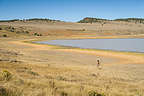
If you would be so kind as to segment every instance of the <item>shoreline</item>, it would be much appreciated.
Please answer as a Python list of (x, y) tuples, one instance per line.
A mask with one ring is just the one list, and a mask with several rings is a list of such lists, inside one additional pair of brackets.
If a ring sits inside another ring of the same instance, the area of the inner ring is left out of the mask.
[[(90, 50), (101, 51), (107, 51), (118, 52), (131, 53), (135, 53), (144, 54), (144, 52), (132, 51), (122, 51), (110, 49), (102, 49), (88, 48), (84, 48), (71, 46), (63, 45), (52, 44), (42, 43), (41, 42), (53, 41), (53, 40), (39, 41), (35, 40), (37, 41), (31, 41), (29, 42), (28, 40), (28, 43), (38, 44), (42, 45), (46, 45), (51, 46), (62, 48), (75, 49), (81, 49), (82, 51), (82, 49), (86, 50)], [(89, 39), (54, 39), (57, 40), (91, 40)], [(142, 38), (114, 38), (117, 39), (144, 39)], [(25, 42), (27, 42), (26, 40)], [(101, 39), (102, 39), (102, 38), (101, 37)], [(112, 38), (111, 37), (111, 39), (112, 39)]]
[[(122, 51), (109, 50), (97, 49), (90, 49), (75, 47), (68, 46), (56, 45), (44, 44), (36, 43), (33, 42), (38, 41), (40, 40), (27, 40), (29, 41), (24, 41), (22, 42), (31, 44), (38, 45), (45, 47), (43, 46), (51, 47), (49, 48), (54, 49), (67, 52), (76, 52), (84, 54), (97, 54), (101, 56), (103, 56), (115, 58), (115, 57), (119, 59), (124, 59), (129, 61), (129, 63), (132, 62), (138, 63), (142, 63), (144, 62), (143, 57), (144, 59), (144, 53), (140, 52), (136, 52)], [(54, 39), (57, 40), (63, 40), (61, 39)], [(71, 39), (65, 39), (68, 40), (73, 40)], [(87, 39), (89, 38), (85, 38), (83, 39)], [(42, 39), (39, 41), (43, 41)], [(126, 38), (129, 39), (131, 38)], [(48, 42), (48, 39), (47, 40)]]

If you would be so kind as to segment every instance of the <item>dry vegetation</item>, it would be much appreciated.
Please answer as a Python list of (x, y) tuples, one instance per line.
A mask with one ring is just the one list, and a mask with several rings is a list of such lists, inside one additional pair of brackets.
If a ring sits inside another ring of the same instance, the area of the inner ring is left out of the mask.
[(97, 22), (90, 24), (92, 23), (81, 23), (57, 22), (53, 22), (35, 21), (27, 21), (25, 22), (19, 21), (15, 22), (1, 22), (0, 25), (7, 25), (20, 28), (25, 32), (26, 31), (28, 31), (31, 35), (36, 33), (40, 34), (44, 36), (70, 36), (74, 35), (79, 36), (77, 35), (90, 37), (93, 36), (93, 37), (100, 36), (115, 36), (132, 35), (142, 35), (143, 37), (144, 31), (144, 24), (142, 23), (129, 22), (119, 21), (105, 21)]
[[(139, 24), (124, 22), (112, 21), (106, 22), (102, 27), (101, 23), (85, 24), (76, 23), (54, 22), (34, 22), (30, 21), (26, 22), (17, 22), (1, 22), (0, 25), (0, 60), (0, 96), (143, 96), (144, 94), (144, 69), (143, 71), (144, 65), (143, 54), (115, 52), (100, 51), (92, 50), (86, 50), (71, 48), (56, 47), (54, 46), (42, 45), (26, 43), (22, 41), (38, 40), (63, 39), (82, 38), (94, 38), (100, 36), (105, 37), (110, 36), (125, 37), (124, 35), (131, 37), (143, 37), (144, 29), (144, 24)], [(97, 68), (95, 59), (99, 55), (102, 59), (102, 69), (100, 70)], [(35, 35), (35, 33), (43, 35), (41, 36)], [(6, 38), (3, 34), (7, 34)]]

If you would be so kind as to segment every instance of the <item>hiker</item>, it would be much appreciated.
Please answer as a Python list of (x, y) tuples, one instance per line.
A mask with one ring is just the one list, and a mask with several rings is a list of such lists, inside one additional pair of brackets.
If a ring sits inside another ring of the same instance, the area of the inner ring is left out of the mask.
[(100, 57), (97, 57), (97, 61), (96, 59), (97, 63), (97, 66), (100, 70), (101, 68), (101, 63), (100, 65), (101, 62)]

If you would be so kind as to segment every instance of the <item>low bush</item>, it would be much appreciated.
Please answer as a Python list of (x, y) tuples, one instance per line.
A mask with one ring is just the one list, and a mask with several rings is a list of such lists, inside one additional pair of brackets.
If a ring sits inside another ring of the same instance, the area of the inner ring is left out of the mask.
[(35, 36), (37, 36), (37, 33), (34, 33)]
[(87, 31), (84, 29), (82, 29), (82, 31)]
[(68, 93), (67, 93), (63, 91), (60, 93), (60, 96), (68, 96)]
[(3, 36), (4, 37), (8, 37), (5, 33)]
[(104, 96), (106, 95), (98, 93), (95, 91), (89, 91), (88, 94), (88, 96)]
[(37, 36), (40, 36), (38, 33)]
[(0, 96), (23, 96), (22, 93), (23, 92), (15, 88), (6, 88), (2, 86), (0, 86)]
[(34, 33), (35, 36), (42, 36), (42, 34)]
[(12, 75), (9, 71), (5, 70), (1, 73), (2, 75), (3, 80), (6, 80), (7, 81), (11, 79), (12, 77)]
[(42, 34), (39, 34), (39, 36), (42, 36)]
[(67, 79), (62, 76), (57, 76), (56, 79), (58, 80), (67, 81), (65, 80)]
[(29, 31), (25, 31), (25, 33), (29, 34)]

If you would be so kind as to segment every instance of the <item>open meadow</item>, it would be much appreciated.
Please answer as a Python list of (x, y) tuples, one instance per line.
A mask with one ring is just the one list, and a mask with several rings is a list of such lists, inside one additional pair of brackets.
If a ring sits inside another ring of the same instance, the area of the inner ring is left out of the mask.
[[(91, 39), (96, 38), (144, 38), (144, 24), (138, 23), (119, 21), (106, 21), (104, 24), (100, 23), (80, 23), (60, 22), (28, 21), (18, 21), (14, 22), (0, 22), (0, 96), (144, 96), (144, 53), (124, 52), (110, 51), (87, 49), (82, 49), (78, 48), (55, 46), (49, 45), (35, 44), (31, 41), (40, 41), (62, 39), (83, 39), (87, 38)], [(97, 64), (96, 59), (98, 55), (101, 59), (102, 69), (97, 68)]]

